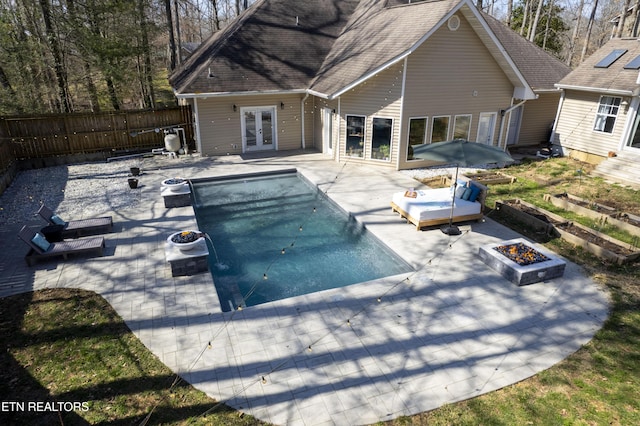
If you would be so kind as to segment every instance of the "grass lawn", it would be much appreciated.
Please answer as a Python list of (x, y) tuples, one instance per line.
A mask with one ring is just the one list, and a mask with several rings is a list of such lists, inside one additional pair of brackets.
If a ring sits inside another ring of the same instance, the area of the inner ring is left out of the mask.
[[(257, 425), (262, 423), (216, 402), (177, 377), (152, 354), (144, 346), (130, 331), (119, 316), (101, 296), (91, 292), (69, 289), (51, 289), (0, 299), (0, 342), (3, 349), (0, 361), (0, 402), (4, 402), (0, 415), (0, 425), (62, 425), (97, 424), (121, 425), (142, 424), (148, 415), (148, 424), (231, 425)], [(48, 407), (65, 403), (62, 414), (51, 412)], [(12, 409), (5, 404), (18, 401), (23, 402), (25, 407)], [(73, 402), (80, 405), (79, 409), (67, 411)], [(38, 402), (42, 405), (29, 407), (29, 402)]]
[[(2, 344), (0, 391), (3, 401), (75, 402), (87, 404), (78, 410), (62, 413), (0, 410), (0, 424), (66, 424), (143, 424), (148, 415), (148, 424), (249, 425), (262, 423), (216, 402), (179, 379), (142, 345), (103, 298), (93, 293), (79, 290), (53, 289), (0, 299), (0, 340)], [(548, 247), (584, 267), (585, 272), (609, 291), (612, 301), (612, 311), (609, 319), (591, 342), (559, 364), (527, 380), (482, 396), (415, 416), (398, 418), (387, 425), (574, 425), (623, 425), (640, 424), (640, 322), (640, 272), (636, 264), (617, 266), (608, 264), (557, 239), (546, 243)], [(528, 163), (508, 168), (504, 172), (518, 178), (513, 184), (491, 185), (487, 206), (492, 207), (497, 199), (520, 198), (541, 206), (543, 194), (567, 192), (602, 204), (613, 205), (629, 213), (640, 214), (640, 193), (588, 177), (589, 166), (569, 159), (560, 158)], [(517, 229), (527, 236), (527, 229)]]

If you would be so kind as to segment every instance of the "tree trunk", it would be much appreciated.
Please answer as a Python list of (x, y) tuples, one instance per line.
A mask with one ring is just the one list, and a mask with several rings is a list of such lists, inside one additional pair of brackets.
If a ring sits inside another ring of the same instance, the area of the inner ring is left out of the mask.
[(536, 36), (537, 27), (540, 17), (543, 6), (544, 0), (539, 0), (538, 5), (536, 10), (536, 14), (531, 26), (530, 26), (528, 38), (529, 41), (534, 42), (534, 40)]
[(176, 66), (176, 45), (174, 35), (173, 21), (172, 17), (171, 4), (171, 0), (165, 0), (165, 9), (167, 21), (167, 25), (169, 33), (169, 39), (170, 61), (170, 71), (175, 70)]
[(580, 0), (580, 1), (577, 13), (577, 17), (576, 22), (574, 26), (572, 35), (570, 40), (569, 49), (565, 63), (571, 67), (572, 60), (575, 53), (581, 20), (584, 7), (584, 0)]
[(41, 6), (47, 39), (51, 48), (54, 62), (54, 66), (58, 89), (59, 102), (61, 103), (61, 110), (66, 113), (71, 112), (71, 105), (67, 85), (67, 78), (65, 69), (63, 64), (63, 60), (57, 36), (54, 31), (52, 24), (49, 0), (40, 0), (40, 6)]
[(111, 77), (106, 77), (106, 82), (110, 100), (113, 108), (116, 111), (120, 110), (120, 106), (119, 102), (115, 88), (115, 86)]
[(549, 0), (549, 5), (548, 3), (546, 22), (544, 36), (542, 45), (542, 49), (546, 51), (546, 44), (549, 36), (550, 26), (552, 16), (551, 14), (553, 7), (553, 1), (555, 0)]
[(632, 16), (633, 22), (632, 30), (630, 36), (634, 38), (638, 36), (639, 17), (640, 7), (640, 0), (636, 0), (633, 10)]
[(616, 30), (615, 36), (616, 38), (620, 38), (623, 36), (624, 32), (624, 28), (626, 21), (626, 15), (630, 4), (630, 0), (624, 0), (623, 3), (619, 21)]
[(212, 6), (214, 13), (214, 17), (213, 15), (214, 23), (213, 21), (214, 26), (213, 30), (216, 31), (220, 30), (220, 21), (218, 4), (217, 0), (211, 0)]
[(525, 28), (527, 24), (527, 20), (529, 12), (530, 6), (530, 0), (526, 0), (526, 1), (523, 7), (523, 15), (521, 27), (519, 33), (521, 36), (525, 36), (524, 35)]
[(505, 25), (511, 28), (512, 19), (513, 9), (513, 0), (508, 0), (507, 3), (507, 9)]
[(182, 50), (181, 43), (180, 22), (180, 18), (178, 4), (178, 0), (174, 0), (175, 18), (175, 24), (176, 34), (177, 42), (176, 40), (177, 52), (177, 62), (178, 64), (182, 63)]
[(581, 55), (580, 62), (581, 63), (583, 62), (586, 56), (594, 23), (598, 4), (598, 0), (595, 0), (593, 6), (588, 23), (583, 47)]
[(146, 82), (146, 87), (142, 94), (144, 101), (145, 108), (155, 108), (155, 95), (154, 91), (151, 58), (151, 50), (148, 38), (148, 26), (145, 13), (145, 5), (144, 0), (138, 0), (138, 11), (140, 16), (140, 20), (144, 66), (142, 67), (143, 81)]

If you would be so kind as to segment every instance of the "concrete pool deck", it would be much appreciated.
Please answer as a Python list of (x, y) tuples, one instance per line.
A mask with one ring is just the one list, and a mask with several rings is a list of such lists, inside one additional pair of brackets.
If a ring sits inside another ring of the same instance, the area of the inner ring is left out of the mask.
[[(27, 247), (15, 237), (18, 230), (1, 230), (0, 296), (53, 287), (80, 288), (97, 292), (107, 299), (137, 336), (167, 366), (214, 399), (273, 424), (301, 425), (368, 424), (431, 410), (447, 403), (463, 400), (521, 381), (559, 362), (588, 342), (606, 319), (609, 307), (606, 293), (585, 275), (579, 266), (567, 261), (564, 277), (518, 288), (483, 263), (477, 254), (480, 246), (521, 236), (491, 220), (461, 224), (462, 236), (447, 236), (436, 228), (418, 232), (390, 209), (391, 194), (419, 184), (402, 172), (352, 163), (336, 163), (317, 153), (280, 154), (276, 156), (248, 156), (160, 158), (142, 166), (144, 173), (138, 207), (114, 212), (114, 233), (106, 235), (106, 256), (97, 258), (56, 259), (28, 268), (23, 259)], [(415, 268), (415, 272), (229, 312), (222, 314), (210, 273), (173, 278), (163, 250), (167, 236), (176, 231), (196, 228), (192, 207), (164, 208), (159, 185), (164, 178), (178, 176), (193, 178), (276, 170), (295, 167)]]

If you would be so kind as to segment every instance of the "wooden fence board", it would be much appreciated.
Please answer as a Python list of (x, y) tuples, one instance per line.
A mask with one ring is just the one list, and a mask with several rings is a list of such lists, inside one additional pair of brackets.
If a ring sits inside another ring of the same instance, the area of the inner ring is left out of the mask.
[[(174, 108), (159, 110), (120, 111), (90, 114), (67, 114), (36, 116), (6, 117), (0, 118), (0, 152), (3, 158), (8, 151), (16, 159), (29, 159), (56, 156), (115, 151), (140, 150), (163, 147), (164, 128), (181, 127), (185, 130), (186, 139), (190, 149), (194, 149), (192, 118), (190, 107), (182, 106)], [(4, 161), (0, 161), (0, 167), (4, 167)]]

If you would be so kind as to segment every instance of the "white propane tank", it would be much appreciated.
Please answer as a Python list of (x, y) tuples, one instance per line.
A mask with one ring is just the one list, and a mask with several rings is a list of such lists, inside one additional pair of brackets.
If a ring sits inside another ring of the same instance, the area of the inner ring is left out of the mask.
[(181, 149), (181, 145), (179, 136), (177, 134), (173, 133), (167, 133), (164, 138), (165, 148), (167, 151), (172, 152), (177, 152)]

